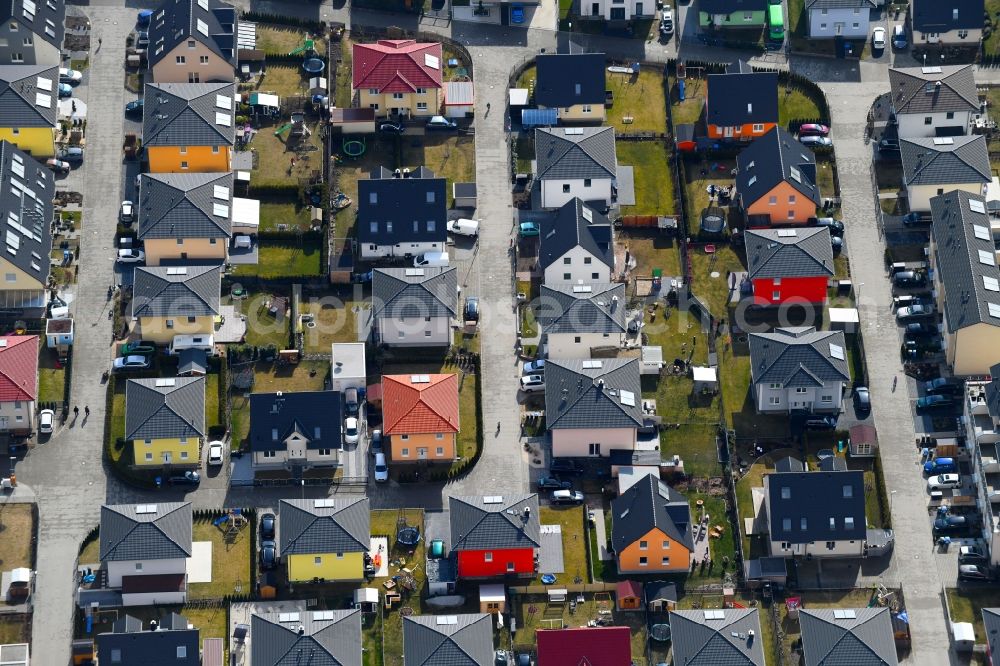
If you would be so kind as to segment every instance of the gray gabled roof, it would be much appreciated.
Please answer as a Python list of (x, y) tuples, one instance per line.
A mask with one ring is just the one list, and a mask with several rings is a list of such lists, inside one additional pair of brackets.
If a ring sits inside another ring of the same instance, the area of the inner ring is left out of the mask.
[(279, 504), (278, 517), (281, 525), (279, 551), (283, 555), (347, 552), (367, 552), (370, 547), (370, 522), (369, 501), (366, 496), (352, 499), (281, 500)]
[[(188, 620), (179, 614), (173, 613), (160, 619), (158, 626), (154, 629), (151, 625), (144, 631), (141, 620), (128, 615), (121, 617), (113, 623), (111, 631), (98, 634), (97, 640), (98, 653), (104, 663), (125, 664), (141, 664), (145, 666), (198, 666), (201, 662), (199, 628), (188, 629)], [(113, 652), (120, 655), (120, 661), (112, 661), (111, 656)], [(183, 648), (182, 656), (178, 656), (178, 648)]]
[(934, 33), (945, 33), (955, 30), (961, 30), (982, 29), (984, 24), (984, 0), (913, 0), (911, 7), (913, 26), (916, 31)]
[(989, 183), (992, 177), (986, 139), (983, 135), (969, 136), (912, 138), (903, 138), (899, 140), (905, 186), (962, 184), (973, 183)]
[(272, 451), (285, 449), (285, 440), (296, 431), (306, 440), (306, 449), (341, 449), (343, 445), (342, 419), (342, 401), (340, 391), (317, 391), (262, 393), (250, 394), (250, 428), (248, 437), (251, 451)]
[(807, 10), (818, 9), (839, 9), (843, 8), (852, 9), (856, 8), (861, 9), (873, 9), (877, 6), (875, 0), (806, 0), (805, 6)]
[(358, 207), (356, 231), (359, 244), (389, 245), (426, 242), (443, 243), (447, 240), (447, 204), (446, 179), (435, 175), (429, 168), (420, 167), (407, 174), (401, 173), (396, 177), (394, 172), (380, 166), (371, 172), (369, 178), (358, 180)]
[(537, 166), (537, 177), (542, 180), (555, 179), (615, 179), (617, 175), (617, 161), (615, 143), (615, 134), (612, 126), (602, 127), (568, 127), (540, 128), (535, 131), (535, 151)]
[(494, 663), (492, 619), (492, 614), (476, 613), (474, 614), (407, 616), (403, 618), (403, 666), (490, 666)]
[(982, 618), (986, 635), (987, 648), (990, 654), (995, 655), (1000, 653), (1000, 608), (982, 608)]
[(582, 104), (589, 104), (603, 106), (605, 102), (606, 60), (605, 53), (547, 54), (536, 55), (536, 74), (535, 101), (540, 106), (550, 108), (566, 108)]
[(189, 438), (202, 437), (205, 433), (205, 377), (175, 377), (167, 378), (128, 379), (126, 390), (125, 439)]
[(0, 70), (0, 127), (27, 128), (52, 127), (56, 125), (58, 109), (58, 89), (59, 79), (57, 66), (37, 65), (1, 65)]
[(449, 498), (451, 544), (454, 551), (476, 550), (539, 548), (540, 544), (539, 506), (537, 494), (508, 494), (501, 495), (453, 496)]
[(774, 542), (804, 543), (854, 540), (860, 542), (866, 538), (865, 491), (863, 471), (858, 470), (776, 472), (767, 475), (765, 484), (768, 497), (768, 516), (770, 540)]
[(545, 334), (583, 334), (587, 333), (606, 334), (617, 334), (624, 333), (626, 329), (625, 285), (621, 283), (609, 284), (541, 286), (537, 320)]
[(51, 222), (54, 217), (53, 201), (55, 190), (54, 175), (28, 154), (18, 149), (14, 144), (4, 141), (0, 145), (0, 182), (8, 186), (0, 189), (0, 235), (4, 240), (2, 258), (38, 281), (43, 286), (47, 284), (51, 266), (49, 259), (52, 247)]
[(804, 657), (804, 666), (898, 666), (892, 625), (889, 608), (833, 609), (800, 609), (799, 619)]
[(13, 19), (22, 27), (29, 29), (39, 38), (55, 47), (57, 50), (62, 48), (64, 36), (65, 10), (65, 0), (7, 0), (0, 4), (0, 23), (5, 23)]
[(159, 559), (173, 559), (190, 557), (192, 552), (192, 506), (190, 502), (177, 503), (161, 502), (156, 504), (124, 505), (102, 505), (99, 535), (100, 544), (99, 557), (102, 562)]
[(749, 339), (752, 380), (756, 384), (780, 384), (783, 388), (802, 387), (819, 387), (828, 383), (850, 381), (850, 373), (846, 355), (845, 337), (843, 331), (816, 331), (814, 327), (785, 327), (766, 333), (751, 333)]
[(638, 359), (610, 358), (606, 359), (582, 360), (571, 359), (548, 360), (546, 364), (545, 401), (546, 424), (549, 429), (563, 428), (582, 429), (625, 428), (637, 428), (643, 425), (641, 406), (641, 385)]
[(142, 140), (144, 147), (169, 146), (206, 146), (233, 145), (235, 140), (235, 123), (236, 105), (234, 99), (235, 83), (150, 83), (145, 86), (144, 96)]
[(236, 11), (234, 7), (218, 0), (164, 0), (152, 16), (148, 32), (149, 41), (148, 54), (149, 69), (153, 68), (159, 61), (168, 56), (175, 47), (189, 39), (196, 39), (236, 68), (237, 62), (235, 33), (237, 20)]
[(379, 318), (386, 317), (394, 319), (408, 317), (452, 317), (457, 314), (458, 272), (455, 267), (425, 267), (421, 268), (374, 268), (372, 279), (372, 303), (373, 317)]
[[(962, 112), (979, 110), (979, 103), (972, 65), (946, 65), (929, 67), (894, 68), (889, 70), (892, 106), (897, 114), (958, 111)], [(982, 9), (977, 20), (982, 24)]]
[(751, 142), (737, 157), (737, 170), (735, 185), (743, 206), (747, 208), (770, 192), (783, 181), (788, 183), (801, 194), (819, 204), (820, 194), (816, 179), (816, 161), (813, 152), (807, 147), (796, 141), (794, 137), (781, 127), (775, 127), (767, 133)]
[(562, 206), (556, 215), (544, 218), (540, 225), (539, 265), (542, 270), (560, 259), (568, 252), (578, 246), (585, 250), (598, 260), (613, 269), (614, 265), (614, 254), (613, 229), (609, 219), (588, 206), (579, 198), (573, 198)]
[(143, 174), (141, 178), (139, 214), (137, 232), (139, 240), (183, 238), (229, 238), (232, 233), (232, 207), (233, 173), (181, 173)]
[(219, 311), (221, 283), (219, 265), (190, 265), (186, 266), (144, 266), (135, 268), (132, 307), (132, 317), (165, 317), (218, 315)]
[(766, 666), (758, 609), (745, 609), (730, 608), (715, 610), (683, 610), (670, 612), (670, 622), (674, 664), (686, 666)]
[(777, 123), (779, 118), (778, 101), (778, 79), (777, 72), (754, 72), (747, 62), (738, 60), (727, 68), (726, 73), (708, 74), (707, 82), (706, 120), (708, 124), (722, 127), (739, 126), (750, 123)]
[(810, 227), (806, 228), (771, 229), (767, 228), (746, 230), (744, 238), (748, 265), (748, 274), (751, 279), (757, 279), (829, 276), (834, 274), (833, 254), (829, 230), (825, 227)]
[(311, 666), (359, 666), (363, 663), (362, 654), (362, 614), (360, 609), (349, 610), (305, 611), (294, 613), (264, 613), (252, 615), (250, 632), (252, 637), (249, 666), (298, 666), (305, 663)]
[(661, 481), (652, 474), (647, 474), (611, 502), (612, 524), (611, 542), (616, 553), (621, 551), (656, 528), (672, 540), (685, 546), (688, 550), (693, 551), (694, 546), (691, 529), (691, 513), (687, 498)]
[[(954, 331), (980, 323), (1000, 327), (1000, 293), (996, 286), (1000, 273), (996, 262), (995, 249), (989, 216), (985, 211), (985, 201), (983, 197), (956, 190), (931, 198), (932, 235), (936, 269), (935, 280), (942, 286), (944, 293), (944, 318), (949, 330)], [(981, 207), (984, 212), (973, 210), (972, 206)]]

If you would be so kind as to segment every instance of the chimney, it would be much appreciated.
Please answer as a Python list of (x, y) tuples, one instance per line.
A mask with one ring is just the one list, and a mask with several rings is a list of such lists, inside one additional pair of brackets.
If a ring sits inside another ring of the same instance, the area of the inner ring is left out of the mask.
[(398, 179), (402, 177), (402, 172), (401, 170), (397, 168), (393, 173), (393, 177)]
[(304, 635), (305, 631), (304, 626), (300, 625), (299, 626), (297, 632), (300, 636)]
[(530, 516), (531, 511), (529, 506), (525, 506), (523, 512), (523, 519), (524, 521), (528, 521)]
[(157, 631), (159, 627), (158, 621), (156, 620), (151, 620), (150, 623), (150, 631)]
[(410, 178), (411, 174), (411, 172), (410, 168), (404, 168), (402, 171), (402, 177), (405, 178)]

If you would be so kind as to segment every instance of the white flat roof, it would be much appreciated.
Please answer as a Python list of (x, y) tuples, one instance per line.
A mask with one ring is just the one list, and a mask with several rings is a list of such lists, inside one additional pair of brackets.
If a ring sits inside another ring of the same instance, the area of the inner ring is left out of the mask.
[(232, 200), (232, 221), (235, 226), (251, 226), (255, 227), (259, 226), (260, 208), (260, 202), (257, 200), (234, 197)]
[(692, 368), (693, 381), (713, 382), (717, 381), (717, 373), (715, 368), (702, 366), (696, 366)]
[(855, 308), (828, 308), (829, 315), (831, 323), (835, 322), (842, 323), (859, 323), (859, 311)]
[(375, 588), (360, 588), (355, 590), (354, 597), (355, 602), (374, 603), (378, 603), (379, 599), (379, 591)]
[(480, 601), (501, 601), (505, 599), (505, 588), (503, 584), (482, 584), (479, 589), (480, 590), (479, 595)]
[(529, 94), (529, 90), (522, 88), (513, 88), (509, 90), (509, 103), (513, 106), (525, 106), (528, 104)]
[(648, 475), (652, 475), (659, 480), (660, 469), (655, 466), (623, 466), (618, 468), (618, 494), (623, 493), (636, 483), (644, 478)]
[(641, 359), (643, 363), (662, 363), (663, 359), (662, 346), (643, 346), (641, 349)]
[(346, 378), (357, 378), (366, 379), (365, 343), (358, 342), (356, 343), (333, 343), (331, 352), (332, 374), (334, 380)]

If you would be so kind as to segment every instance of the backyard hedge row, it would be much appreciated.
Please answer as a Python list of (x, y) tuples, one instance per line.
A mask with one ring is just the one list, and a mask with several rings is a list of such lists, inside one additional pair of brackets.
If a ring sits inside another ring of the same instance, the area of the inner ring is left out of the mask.
[(281, 15), (255, 11), (245, 11), (241, 13), (241, 18), (246, 21), (251, 21), (259, 23), (270, 23), (278, 25), (282, 25), (306, 28), (317, 32), (324, 31), (326, 23), (325, 22), (285, 15)]

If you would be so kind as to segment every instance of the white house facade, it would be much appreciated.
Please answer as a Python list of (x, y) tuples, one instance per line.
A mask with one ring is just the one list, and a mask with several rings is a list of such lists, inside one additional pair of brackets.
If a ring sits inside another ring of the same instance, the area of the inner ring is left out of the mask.
[(544, 284), (550, 286), (601, 283), (611, 282), (612, 270), (601, 258), (595, 256), (584, 248), (577, 245), (547, 266), (544, 271)]

